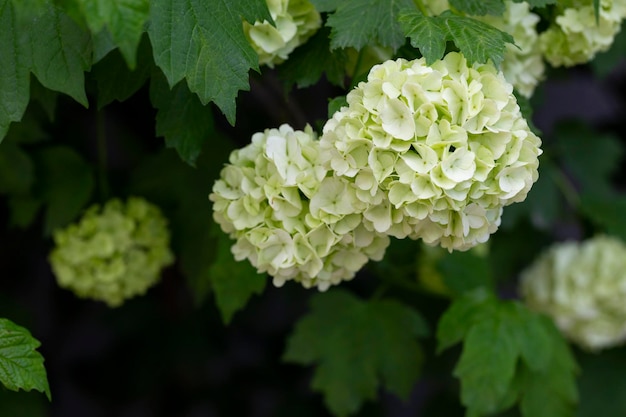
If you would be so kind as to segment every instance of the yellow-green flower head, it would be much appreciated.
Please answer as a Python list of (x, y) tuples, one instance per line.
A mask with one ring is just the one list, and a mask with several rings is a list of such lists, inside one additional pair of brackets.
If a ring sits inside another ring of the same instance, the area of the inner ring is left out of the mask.
[(357, 198), (357, 189), (351, 182), (332, 176), (320, 162), (320, 147), (315, 135), (309, 125), (302, 131), (297, 131), (285, 124), (276, 129), (270, 129), (254, 134), (249, 145), (232, 153), (228, 164), (223, 169), (209, 197), (213, 203), (213, 217), (225, 232), (236, 241), (231, 250), (237, 260), (248, 259), (260, 273), (267, 272), (272, 276), (274, 285), (280, 286), (289, 280), (295, 280), (307, 288), (316, 287), (322, 291), (342, 281), (352, 279), (356, 273), (370, 259), (381, 260), (390, 241), (387, 236), (368, 230), (363, 226), (361, 213), (367, 205)]
[(252, 25), (244, 21), (243, 25), (245, 34), (253, 48), (259, 56), (259, 64), (272, 67), (285, 61), (290, 53), (298, 46), (305, 42), (321, 27), (321, 16), (309, 0), (266, 0), (271, 15), (276, 26), (267, 21), (257, 21)]
[(626, 261), (626, 245), (618, 239), (604, 236), (599, 236), (580, 243), (570, 242), (556, 244), (546, 251), (529, 267), (521, 274), (520, 291), (528, 306), (551, 317), (564, 335), (586, 349), (597, 350), (623, 344), (626, 340)]
[(79, 222), (54, 232), (53, 238), (56, 245), (49, 257), (51, 265), (59, 286), (71, 290), (79, 297), (104, 301), (111, 307), (119, 306), (127, 299), (144, 293), (159, 280), (161, 269), (172, 263), (174, 258), (169, 248), (170, 235), (167, 226), (167, 222), (159, 209), (142, 198), (130, 197), (126, 203), (116, 199), (110, 200), (102, 207), (95, 205), (89, 208)]
[(503, 16), (491, 16), (477, 17), (481, 20), (499, 29), (512, 35), (516, 45), (506, 44), (506, 49), (501, 66), (505, 79), (511, 83), (519, 93), (526, 97), (531, 97), (538, 83), (544, 78), (545, 67), (542, 54), (538, 40), (539, 36), (535, 27), (540, 19), (538, 15), (531, 12), (529, 4), (524, 2), (518, 4), (509, 0), (505, 1), (506, 8)]
[(540, 35), (540, 45), (546, 60), (554, 67), (565, 66), (567, 67), (585, 63), (591, 61), (597, 53), (608, 50), (620, 28), (622, 20), (626, 17), (626, 3), (622, 0), (600, 0), (599, 19), (597, 23), (592, 0), (579, 0), (577, 1), (570, 1), (548, 29)]
[(523, 200), (537, 177), (540, 139), (531, 132), (517, 105), (512, 86), (492, 64), (476, 64), (471, 67), (460, 53), (450, 53), (429, 67), (423, 58), (413, 61), (391, 60), (372, 68), (366, 82), (362, 82), (347, 95), (348, 106), (342, 108), (326, 123), (320, 143), (324, 152), (323, 158), (336, 175), (351, 181), (358, 188), (357, 197), (367, 206), (363, 214), (366, 226), (372, 230), (398, 237), (422, 238), (428, 244), (463, 250), (485, 241), (498, 227), (503, 206)]

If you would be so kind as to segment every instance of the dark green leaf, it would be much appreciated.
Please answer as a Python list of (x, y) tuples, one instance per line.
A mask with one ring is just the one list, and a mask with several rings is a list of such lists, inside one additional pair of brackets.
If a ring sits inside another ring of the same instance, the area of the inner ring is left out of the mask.
[(167, 77), (169, 85), (173, 87), (184, 78), (190, 90), (198, 95), (202, 103), (215, 102), (233, 125), (235, 121), (235, 98), (239, 90), (249, 90), (248, 72), (252, 68), (258, 71), (258, 57), (243, 34), (242, 18), (250, 22), (267, 19), (272, 20), (264, 0), (215, 0), (208, 2), (204, 0), (191, 0), (182, 2), (177, 0), (153, 0), (150, 5), (150, 25), (148, 30), (153, 47), (155, 61)]
[(122, 102), (129, 98), (143, 86), (152, 73), (152, 52), (150, 48), (148, 39), (144, 38), (138, 50), (138, 55), (137, 59), (139, 64), (135, 70), (130, 70), (124, 63), (120, 54), (116, 52), (110, 53), (93, 67), (91, 73), (97, 84), (98, 92), (98, 110), (115, 100)]
[(461, 252), (456, 251), (448, 254), (437, 263), (437, 268), (442, 275), (446, 288), (450, 290), (453, 295), (460, 295), (480, 287), (489, 288), (493, 287), (493, 279), (487, 257), (479, 255), (475, 251)]
[(43, 149), (34, 155), (37, 163), (37, 186), (40, 196), (46, 207), (44, 218), (44, 232), (47, 236), (56, 228), (63, 227), (74, 220), (89, 201), (94, 189), (94, 181), (92, 167), (78, 154), (70, 148), (59, 146)]
[(447, 27), (443, 26), (442, 21), (434, 17), (426, 16), (418, 12), (414, 12), (401, 15), (399, 20), (406, 36), (410, 38), (412, 46), (419, 49), (429, 65), (435, 61), (443, 57), (446, 47)]
[(109, 33), (114, 43), (118, 46), (121, 53), (131, 69), (136, 68), (136, 53), (144, 28), (148, 19), (150, 2), (147, 0), (80, 0), (84, 15), (92, 33), (96, 33), (101, 32), (105, 27)]
[(0, 194), (25, 194), (29, 192), (34, 180), (34, 167), (31, 159), (19, 146), (12, 142), (7, 142), (0, 146)]
[(467, 59), (469, 63), (485, 63), (490, 60), (498, 67), (504, 58), (506, 43), (514, 43), (514, 39), (511, 35), (500, 30), (490, 25), (472, 18), (456, 15), (447, 10), (435, 18), (441, 20), (447, 27), (451, 38), (459, 49)]
[(600, 354), (580, 354), (579, 359), (582, 371), (579, 382), (580, 392), (580, 407), (577, 416), (582, 417), (613, 416), (621, 416), (626, 415), (626, 379), (623, 371), (626, 366), (625, 348), (617, 348), (604, 351)]
[(506, 322), (498, 317), (494, 317), (488, 320), (481, 321), (472, 326), (464, 339), (464, 348), (453, 374), (461, 380), (461, 401), (470, 410), (472, 415), (483, 415), (497, 412), (513, 379), (518, 355), (518, 349), (515, 343), (511, 329)]
[(528, 3), (531, 7), (544, 7), (548, 5), (556, 4), (558, 0), (513, 0), (514, 2), (519, 3), (524, 2)]
[(505, 10), (505, 5), (503, 0), (449, 0), (450, 6), (455, 8), (465, 13), (476, 16), (483, 16), (488, 14), (497, 16), (501, 16)]
[[(469, 293), (456, 300), (440, 320), (438, 331), (439, 348), (444, 349), (463, 340), (463, 351), (454, 372), (461, 380), (461, 396), (463, 404), (468, 408), (467, 415), (478, 416), (499, 412), (520, 400), (523, 417), (571, 416), (577, 397), (575, 378), (577, 366), (567, 345), (550, 320), (530, 311), (520, 303), (500, 300), (483, 291)], [(545, 410), (540, 409), (545, 402)]]
[(0, 143), (7, 133), (10, 123), (20, 121), (29, 101), (29, 68), (30, 60), (19, 30), (14, 8), (11, 0), (0, 0), (0, 48), (0, 54), (2, 61), (0, 68)]
[(560, 125), (556, 133), (557, 147), (567, 171), (573, 175), (582, 192), (600, 195), (607, 195), (611, 193), (612, 187), (609, 180), (611, 175), (617, 168), (624, 152), (620, 140), (609, 134), (600, 134), (592, 130), (587, 126), (581, 123), (574, 122), (566, 125)]
[(612, 235), (619, 237), (626, 241), (626, 216), (623, 215), (626, 213), (626, 197), (602, 197), (591, 194), (581, 194), (580, 206), (582, 213), (605, 232)]
[(49, 89), (67, 94), (87, 108), (88, 104), (84, 84), (84, 72), (90, 69), (92, 49), (90, 34), (82, 28), (61, 10), (50, 4), (38, 15), (33, 20), (30, 35), (31, 39), (30, 44), (32, 51), (32, 71), (43, 85)]
[(201, 151), (203, 144), (208, 141), (213, 131), (213, 119), (211, 109), (201, 103), (196, 95), (191, 93), (184, 82), (179, 83), (171, 90), (162, 74), (155, 72), (152, 77), (150, 88), (150, 96), (153, 106), (158, 110), (156, 118), (156, 134), (165, 138), (166, 147), (175, 148), (181, 158), (190, 165), (195, 166), (195, 162)]
[(48, 415), (44, 401), (39, 393), (33, 391), (29, 392), (20, 391), (16, 392), (0, 389), (0, 415), (5, 416), (34, 417), (45, 417)]
[(406, 11), (415, 8), (411, 0), (341, 0), (338, 4), (334, 13), (329, 16), (326, 24), (332, 28), (331, 35), (331, 49), (351, 47), (360, 49), (368, 45), (378, 44), (396, 49), (405, 42), (405, 37), (399, 23), (398, 18), (402, 11)]
[(41, 345), (30, 333), (27, 329), (19, 326), (7, 319), (0, 318), (0, 382), (7, 388), (13, 391), (23, 390), (29, 391), (33, 389), (46, 394), (50, 401), (51, 395), (45, 369), (43, 364), (44, 360), (40, 353), (35, 350)]
[(375, 398), (378, 386), (382, 385), (399, 396), (407, 397), (419, 374), (421, 366), (421, 349), (415, 338), (426, 335), (426, 326), (420, 315), (414, 310), (395, 301), (387, 300), (376, 300), (364, 301), (341, 289), (334, 289), (326, 293), (320, 293), (313, 296), (311, 302), (311, 312), (300, 320), (288, 341), (284, 359), (289, 362), (296, 362), (304, 365), (317, 364), (312, 383), (314, 389), (323, 393), (326, 405), (335, 415), (344, 416), (356, 412), (365, 400)]
[(330, 31), (326, 28), (322, 28), (310, 39), (309, 39), (304, 47), (297, 48), (289, 57), (289, 59), (278, 67), (279, 73), (282, 78), (286, 80), (288, 87), (295, 83), (300, 89), (317, 83), (324, 73), (329, 81), (336, 85), (342, 86), (344, 82), (345, 72), (345, 67), (347, 60), (347, 55), (344, 49), (337, 49), (330, 51), (329, 35)]
[(8, 201), (10, 212), (9, 227), (28, 228), (34, 221), (38, 212), (42, 205), (41, 201), (33, 197), (11, 196)]
[(329, 101), (328, 108), (328, 117), (332, 119), (333, 114), (338, 111), (343, 107), (348, 105), (347, 101), (346, 96), (341, 96), (333, 98)]
[(229, 324), (232, 319), (233, 314), (244, 307), (252, 295), (263, 293), (267, 280), (266, 274), (258, 274), (247, 260), (237, 262), (234, 258), (230, 248), (234, 242), (215, 225), (215, 232), (218, 241), (217, 248), (217, 254), (208, 272), (212, 288), (215, 293), (216, 303), (225, 324)]

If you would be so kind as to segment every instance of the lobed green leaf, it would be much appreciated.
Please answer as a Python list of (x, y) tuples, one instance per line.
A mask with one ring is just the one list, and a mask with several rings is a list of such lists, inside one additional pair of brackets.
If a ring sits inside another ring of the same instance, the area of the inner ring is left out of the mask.
[(46, 394), (50, 401), (51, 395), (45, 369), (43, 364), (44, 360), (40, 353), (35, 350), (41, 345), (30, 333), (26, 328), (17, 325), (8, 319), (0, 318), (0, 382), (8, 389), (14, 391), (22, 390), (29, 391), (33, 389)]
[(403, 11), (412, 10), (414, 6), (411, 0), (342, 0), (337, 2), (337, 6), (333, 13), (328, 16), (327, 25), (331, 27), (331, 49), (351, 47), (360, 49), (367, 45), (378, 44), (396, 49), (405, 42), (405, 37), (399, 22), (398, 18)]
[(460, 11), (470, 15), (479, 16), (490, 15), (501, 16), (505, 10), (504, 0), (449, 0), (450, 6)]
[(443, 57), (446, 48), (447, 28), (440, 19), (436, 17), (426, 16), (419, 12), (403, 13), (399, 19), (402, 28), (406, 36), (409, 37), (412, 46), (419, 49), (429, 65)]
[(334, 415), (343, 416), (355, 413), (365, 400), (375, 398), (378, 386), (382, 385), (399, 396), (407, 397), (419, 374), (421, 366), (421, 349), (415, 338), (427, 335), (425, 322), (416, 311), (396, 301), (388, 300), (362, 300), (343, 290), (335, 289), (330, 292), (313, 295), (311, 302), (311, 311), (297, 323), (295, 330), (288, 340), (283, 360), (307, 365), (317, 364), (312, 381), (312, 388), (323, 393), (327, 406)]
[(190, 0), (186, 1), (170, 0), (152, 0), (150, 7), (150, 25), (148, 32), (153, 46), (155, 62), (163, 71), (171, 88), (184, 79), (192, 92), (197, 94), (203, 104), (207, 104), (213, 100), (222, 111), (232, 125), (235, 121), (235, 99), (239, 90), (249, 90), (248, 72), (251, 68), (258, 71), (258, 57), (248, 42), (243, 32), (242, 19), (252, 22), (259, 20), (272, 20), (264, 0)]

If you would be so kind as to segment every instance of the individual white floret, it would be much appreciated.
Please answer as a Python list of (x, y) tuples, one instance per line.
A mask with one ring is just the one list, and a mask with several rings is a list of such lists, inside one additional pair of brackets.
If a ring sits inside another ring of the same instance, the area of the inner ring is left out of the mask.
[(537, 178), (540, 139), (531, 132), (517, 105), (512, 86), (491, 64), (468, 65), (466, 60), (460, 53), (450, 53), (429, 67), (423, 58), (413, 61), (391, 60), (371, 68), (367, 81), (360, 84), (347, 95), (348, 106), (335, 113), (324, 127), (321, 142), (327, 166), (340, 176), (352, 182), (358, 190), (356, 197), (367, 206), (363, 214), (368, 229), (398, 237), (421, 238), (433, 245), (439, 244), (447, 248), (464, 250), (487, 240), (499, 225), (503, 206), (523, 200)]
[(267, 21), (258, 21), (251, 24), (244, 22), (244, 32), (250, 43), (259, 56), (259, 64), (272, 67), (285, 61), (294, 49), (308, 40), (321, 26), (321, 16), (309, 0), (267, 0), (267, 5), (275, 25)]
[(102, 207), (95, 205), (89, 208), (79, 222), (54, 232), (55, 247), (49, 257), (51, 265), (59, 286), (72, 290), (79, 297), (104, 301), (111, 307), (119, 306), (127, 299), (144, 293), (159, 280), (161, 269), (173, 262), (174, 258), (169, 248), (170, 237), (166, 220), (157, 207), (140, 198), (131, 197), (125, 204), (117, 199), (111, 200)]
[(608, 50), (612, 44), (616, 35), (620, 30), (621, 24), (626, 16), (626, 3), (622, 0), (600, 0), (599, 20), (597, 22), (592, 0), (577, 0), (567, 2), (551, 26), (540, 35), (540, 45), (546, 60), (554, 67), (565, 66), (567, 67), (585, 63), (591, 61), (597, 53)]
[(589, 350), (598, 350), (622, 344), (626, 341), (626, 256), (626, 246), (620, 239), (604, 236), (599, 236), (580, 243), (574, 242), (558, 243), (547, 250), (530, 266), (521, 274), (520, 291), (528, 306), (551, 317), (562, 332), (572, 341)]
[(246, 259), (261, 272), (268, 272), (277, 287), (293, 279), (306, 287), (316, 287), (320, 290), (353, 278), (369, 259), (381, 260), (390, 239), (386, 236), (366, 229), (362, 224), (362, 213), (367, 206), (356, 195), (358, 190), (348, 181), (331, 175), (320, 162), (319, 144), (310, 126), (303, 131), (296, 131), (286, 124), (277, 129), (268, 129), (253, 136), (251, 144), (231, 154), (230, 163), (223, 169), (210, 197), (213, 202), (214, 220), (236, 241), (231, 250), (238, 261)]

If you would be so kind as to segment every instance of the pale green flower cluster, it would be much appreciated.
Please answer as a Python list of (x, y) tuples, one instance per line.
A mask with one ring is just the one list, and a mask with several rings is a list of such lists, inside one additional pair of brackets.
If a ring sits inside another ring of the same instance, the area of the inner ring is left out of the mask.
[(544, 253), (528, 268), (521, 274), (520, 291), (528, 306), (551, 317), (562, 332), (570, 339), (586, 349), (597, 350), (623, 344), (626, 340), (626, 262), (626, 245), (618, 239), (605, 236), (599, 236), (580, 243), (570, 242), (556, 244)]
[(117, 199), (110, 200), (102, 207), (95, 205), (89, 208), (79, 222), (54, 232), (53, 238), (56, 246), (48, 257), (59, 286), (69, 289), (80, 297), (104, 301), (111, 307), (120, 306), (126, 299), (142, 294), (159, 280), (161, 269), (172, 263), (174, 258), (169, 248), (170, 237), (166, 220), (158, 208), (141, 198), (132, 197), (125, 203)]
[(600, 0), (599, 17), (597, 23), (592, 0), (574, 0), (567, 1), (552, 25), (540, 35), (540, 45), (546, 60), (554, 67), (564, 66), (568, 67), (588, 62), (592, 60), (598, 52), (607, 51), (612, 44), (616, 35), (620, 31), (621, 23), (626, 17), (626, 2), (622, 0)]
[(503, 207), (514, 202), (522, 201), (537, 178), (540, 139), (531, 132), (517, 105), (512, 86), (492, 64), (477, 64), (470, 66), (461, 54), (452, 52), (428, 67), (424, 59), (387, 61), (372, 68), (366, 82), (362, 82), (347, 95), (348, 106), (341, 109), (325, 124), (320, 144), (324, 152), (323, 160), (335, 175), (351, 182), (357, 190), (357, 202), (352, 203), (355, 213), (363, 207), (363, 219), (368, 229), (398, 237), (422, 238), (427, 244), (453, 249), (465, 250), (487, 240), (498, 228)]
[(267, 21), (257, 21), (252, 25), (244, 21), (244, 32), (250, 43), (259, 56), (259, 64), (272, 67), (285, 61), (290, 53), (298, 46), (302, 44), (312, 36), (321, 26), (321, 16), (309, 0), (267, 0), (267, 5), (276, 26)]
[(322, 291), (342, 281), (352, 279), (369, 259), (381, 260), (390, 239), (386, 236), (364, 228), (361, 213), (365, 205), (357, 196), (358, 191), (352, 183), (330, 175), (321, 163), (319, 144), (310, 126), (303, 131), (296, 131), (286, 124), (278, 129), (269, 129), (253, 135), (251, 144), (231, 153), (229, 164), (225, 166), (209, 197), (213, 204), (214, 220), (236, 241), (231, 250), (237, 260), (248, 259), (259, 272), (269, 272), (276, 286), (280, 286), (290, 279), (299, 282), (306, 288), (315, 287)]
[[(506, 44), (506, 49), (501, 66), (502, 71), (506, 80), (511, 83), (518, 92), (527, 98), (531, 97), (536, 87), (544, 76), (545, 66), (538, 42), (539, 37), (536, 26), (540, 19), (538, 15), (531, 12), (529, 4), (525, 2), (516, 3), (510, 0), (505, 0), (506, 9), (502, 16), (485, 15), (473, 17), (512, 35), (516, 44)], [(450, 8), (448, 0), (427, 0), (424, 5), (432, 15), (437, 15)]]

